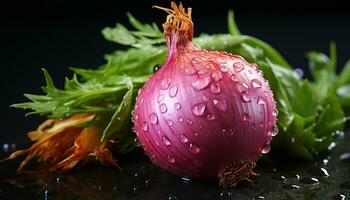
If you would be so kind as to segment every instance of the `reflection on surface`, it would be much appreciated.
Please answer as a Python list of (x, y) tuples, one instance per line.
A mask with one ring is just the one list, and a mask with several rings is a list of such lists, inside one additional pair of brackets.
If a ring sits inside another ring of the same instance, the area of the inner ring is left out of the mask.
[(94, 165), (90, 165), (67, 174), (56, 175), (44, 170), (33, 172), (28, 171), (20, 175), (8, 176), (15, 171), (16, 163), (12, 163), (11, 166), (1, 167), (2, 181), (0, 185), (0, 198), (11, 199), (22, 197), (26, 198), (57, 199), (162, 199), (180, 200), (185, 199), (274, 199), (343, 199), (350, 197), (350, 164), (348, 156), (350, 149), (350, 137), (347, 133), (345, 138), (341, 140), (335, 149), (328, 155), (321, 157), (318, 161), (310, 162), (293, 161), (289, 159), (270, 159), (266, 157), (258, 164), (257, 172), (262, 175), (255, 178), (255, 185), (240, 184), (235, 189), (225, 190), (219, 187), (216, 180), (191, 180), (187, 177), (179, 178), (153, 165), (139, 152), (134, 153), (119, 159), (121, 169), (101, 167)]

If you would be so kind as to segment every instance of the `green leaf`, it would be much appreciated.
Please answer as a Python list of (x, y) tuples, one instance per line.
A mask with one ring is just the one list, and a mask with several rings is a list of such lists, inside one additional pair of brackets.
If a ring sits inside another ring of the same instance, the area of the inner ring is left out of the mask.
[(133, 87), (132, 82), (133, 81), (129, 80), (128, 85), (129, 89), (127, 93), (124, 96), (117, 110), (116, 110), (107, 126), (103, 132), (103, 134), (101, 140), (104, 140), (110, 138), (114, 134), (122, 129), (124, 125), (124, 123), (129, 121), (131, 111), (132, 107), (132, 99)]
[(279, 113), (278, 116), (278, 121), (279, 127), (283, 129), (281, 130), (285, 130), (288, 128), (294, 117), (291, 105), (288, 98), (284, 87), (276, 76), (274, 72), (270, 66), (266, 64), (262, 64), (261, 66), (260, 64), (260, 69), (264, 72), (264, 76), (268, 81), (269, 79), (269, 83), (274, 95), (274, 99), (276, 100)]
[(348, 60), (340, 73), (337, 79), (337, 85), (340, 86), (350, 82), (350, 60)]
[(298, 91), (295, 91), (295, 99), (291, 102), (294, 112), (298, 113), (300, 116), (305, 117), (309, 117), (315, 115), (317, 106), (318, 106), (318, 103), (315, 98), (315, 94), (307, 80), (304, 80), (301, 86)]
[(235, 35), (241, 35), (241, 34), (235, 21), (234, 16), (234, 12), (233, 10), (229, 10), (228, 12), (227, 19), (228, 30), (230, 34)]
[(346, 118), (339, 101), (335, 95), (329, 95), (326, 100), (326, 104), (321, 113), (316, 123), (315, 130), (316, 136), (320, 138), (322, 137), (329, 136), (334, 132), (338, 130), (343, 130), (345, 121)]
[(117, 24), (115, 28), (110, 28), (108, 27), (102, 30), (102, 33), (107, 40), (110, 41), (125, 45), (130, 45), (135, 43), (136, 42), (136, 38), (122, 25), (118, 23)]

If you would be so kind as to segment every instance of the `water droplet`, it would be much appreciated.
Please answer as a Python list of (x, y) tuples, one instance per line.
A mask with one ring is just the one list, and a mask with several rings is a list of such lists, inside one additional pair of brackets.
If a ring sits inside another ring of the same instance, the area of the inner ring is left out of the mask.
[(255, 79), (254, 78), (251, 82), (252, 87), (255, 88), (261, 88), (262, 84), (259, 80)]
[(238, 78), (234, 73), (231, 77), (231, 80), (236, 83), (238, 82)]
[(242, 121), (251, 121), (251, 117), (250, 116), (248, 113), (243, 113), (242, 116)]
[(210, 77), (204, 77), (197, 79), (192, 85), (195, 89), (200, 90), (202, 90), (206, 88), (209, 84), (211, 80), (210, 81)]
[(220, 67), (220, 71), (224, 73), (226, 73), (230, 71), (227, 66), (223, 65)]
[(167, 112), (167, 106), (163, 103), (162, 103), (159, 108), (161, 113), (163, 113)]
[(258, 104), (262, 105), (266, 103), (264, 99), (262, 97), (258, 97), (257, 102)]
[(221, 80), (222, 79), (222, 75), (220, 71), (213, 71), (211, 75), (211, 76), (213, 79), (213, 80), (217, 82)]
[(252, 63), (251, 66), (256, 70), (258, 70), (258, 65), (256, 63)]
[(210, 91), (214, 94), (219, 94), (221, 89), (219, 84), (217, 83), (212, 83), (210, 86)]
[(186, 122), (191, 125), (193, 124), (193, 121), (189, 119), (187, 119)]
[(323, 172), (324, 176), (327, 176), (328, 178), (329, 174), (328, 172), (325, 168), (321, 168), (319, 169)]
[(264, 91), (264, 94), (266, 97), (269, 96), (267, 91)]
[(160, 94), (157, 99), (157, 101), (159, 104), (162, 100), (163, 102), (164, 96), (163, 94), (162, 94)]
[(236, 72), (240, 72), (240, 71), (244, 70), (244, 65), (240, 62), (237, 62), (233, 63), (233, 66), (236, 71)]
[(263, 128), (264, 126), (265, 128), (264, 122), (260, 122), (259, 127)]
[(209, 70), (202, 68), (203, 69), (199, 69), (197, 73), (200, 75), (208, 74), (209, 72)]
[(175, 159), (169, 155), (167, 155), (167, 158), (168, 162), (173, 163), (175, 163)]
[(215, 116), (211, 114), (207, 114), (207, 116), (206, 116), (208, 120), (214, 120), (215, 118)]
[(225, 190), (221, 192), (220, 193), (220, 200), (221, 198), (225, 199), (231, 196), (232, 196), (232, 192)]
[(346, 153), (341, 154), (339, 157), (340, 160), (343, 161), (350, 161), (350, 152), (346, 152)]
[(141, 146), (140, 142), (139, 142), (138, 138), (134, 138), (134, 141), (135, 145), (139, 147), (140, 146)]
[(9, 153), (10, 151), (10, 145), (8, 144), (3, 144), (2, 147), (4, 153)]
[(274, 136), (278, 135), (279, 131), (279, 127), (278, 129), (277, 125), (275, 125), (272, 127), (271, 134), (273, 136)]
[(342, 194), (337, 194), (335, 195), (334, 195), (332, 199), (335, 200), (346, 200), (346, 195)]
[(174, 97), (175, 97), (178, 91), (178, 87), (175, 85), (174, 85), (170, 87), (169, 90), (169, 96), (173, 98)]
[(275, 108), (272, 113), (272, 115), (276, 117), (278, 114), (278, 110)]
[(204, 94), (202, 97), (202, 100), (206, 102), (209, 101), (209, 97), (208, 96)]
[(156, 113), (152, 113), (150, 116), (150, 122), (153, 124), (157, 124), (158, 122), (158, 118)]
[(304, 76), (304, 72), (301, 68), (298, 68), (294, 69), (294, 71), (299, 78), (302, 78)]
[(187, 143), (189, 141), (187, 137), (183, 134), (181, 134), (180, 137), (180, 141), (183, 143)]
[(215, 107), (221, 111), (225, 112), (227, 109), (227, 105), (225, 100), (223, 100), (213, 99), (213, 103)]
[(169, 140), (166, 136), (162, 136), (162, 141), (164, 145), (169, 146), (171, 144)]
[(169, 200), (178, 200), (178, 198), (177, 197), (172, 195), (173, 196), (169, 196), (168, 199)]
[(188, 68), (184, 68), (186, 69), (184, 70), (186, 74), (191, 75), (195, 74), (196, 70), (195, 69), (191, 67), (186, 67)]
[(181, 181), (186, 184), (189, 184), (191, 180), (190, 177), (181, 177)]
[(179, 122), (183, 122), (184, 121), (183, 117), (179, 116), (178, 119)]
[(158, 64), (154, 66), (153, 69), (153, 73), (155, 73), (160, 69), (161, 69), (162, 66)]
[(171, 126), (173, 125), (173, 121), (169, 119), (168, 118), (167, 123), (170, 127)]
[(169, 88), (171, 82), (170, 78), (166, 78), (162, 80), (160, 84), (160, 88), (164, 90)]
[(243, 102), (250, 102), (251, 100), (251, 98), (249, 96), (247, 91), (243, 91), (241, 94), (241, 98)]
[(315, 178), (311, 177), (312, 178), (304, 178), (300, 179), (300, 182), (306, 184), (318, 184), (319, 182), (319, 180)]
[(181, 108), (181, 104), (180, 103), (176, 103), (175, 102), (174, 107), (176, 110), (180, 110)]
[(192, 107), (192, 113), (197, 116), (202, 116), (204, 114), (206, 107), (207, 106), (203, 103), (199, 103)]
[(336, 143), (335, 142), (331, 142), (329, 146), (328, 145), (328, 150), (332, 150), (336, 145)]
[(263, 148), (261, 151), (261, 153), (266, 154), (270, 151), (271, 148), (270, 143), (267, 143)]
[(200, 152), (200, 148), (195, 144), (193, 143), (189, 143), (188, 148), (189, 146), (189, 150), (193, 153), (195, 153), (195, 154)]
[(141, 129), (146, 132), (147, 130), (148, 132), (148, 126), (146, 122), (144, 122), (146, 121), (142, 122)]
[(199, 133), (197, 132), (192, 133), (195, 135), (193, 136), (199, 136)]

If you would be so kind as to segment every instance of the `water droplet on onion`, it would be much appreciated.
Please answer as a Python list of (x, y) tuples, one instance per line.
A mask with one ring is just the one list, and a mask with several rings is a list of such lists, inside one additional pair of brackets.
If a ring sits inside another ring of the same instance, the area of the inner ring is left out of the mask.
[(143, 122), (142, 123), (141, 129), (146, 132), (147, 130), (148, 132), (148, 126), (146, 122), (145, 121)]
[(263, 148), (261, 151), (261, 153), (266, 154), (270, 151), (271, 147), (269, 141)]
[(158, 122), (158, 118), (156, 113), (152, 113), (150, 116), (150, 122), (153, 124), (157, 124)]
[(197, 105), (193, 106), (192, 111), (193, 114), (197, 116), (202, 116), (204, 114), (206, 107), (204, 103), (198, 103), (200, 104), (195, 104)]
[(175, 163), (175, 159), (169, 155), (167, 155), (167, 160), (171, 163)]
[(241, 98), (243, 102), (250, 102), (251, 100), (251, 98), (249, 96), (247, 91), (243, 91), (241, 94)]
[(231, 77), (231, 80), (236, 83), (238, 82), (238, 78), (234, 73)]
[(243, 113), (242, 116), (242, 121), (251, 121), (251, 117), (250, 116), (248, 113)]
[(166, 136), (162, 136), (162, 141), (164, 145), (169, 146), (171, 144), (169, 140)]
[(169, 96), (173, 98), (174, 97), (175, 97), (178, 91), (178, 87), (175, 85), (174, 85), (170, 87), (169, 90)]
[(178, 119), (179, 122), (183, 122), (184, 121), (183, 117), (179, 116)]
[(221, 80), (222, 79), (222, 75), (220, 71), (213, 71), (211, 75), (211, 76), (213, 79), (213, 80), (217, 82)]
[(183, 134), (181, 134), (180, 137), (180, 141), (183, 143), (187, 143), (189, 141), (187, 137)]
[(244, 70), (244, 65), (240, 62), (237, 62), (233, 63), (233, 66), (236, 71), (236, 72), (240, 72), (240, 71)]
[(225, 112), (227, 109), (227, 105), (225, 100), (223, 100), (213, 99), (213, 103), (215, 107), (221, 111)]
[(189, 146), (189, 150), (193, 153), (195, 153), (195, 154), (200, 152), (200, 148), (194, 143), (189, 143), (188, 148)]
[(168, 118), (167, 123), (170, 127), (171, 126), (173, 125), (173, 121), (169, 119)]
[(251, 82), (252, 87), (258, 89), (256, 88), (261, 88), (262, 84), (259, 80), (255, 79), (254, 78)]
[(210, 77), (202, 77), (204, 78), (200, 78), (195, 81), (192, 85), (196, 90), (202, 90), (206, 88), (209, 84), (211, 80), (210, 81)]
[(206, 116), (208, 120), (214, 120), (215, 118), (215, 116), (211, 114), (207, 114), (207, 116)]
[(262, 97), (258, 97), (257, 102), (258, 104), (262, 105), (266, 103), (264, 99)]
[(219, 84), (217, 83), (212, 83), (210, 86), (210, 91), (214, 94), (219, 94), (221, 89)]
[(181, 108), (181, 104), (180, 103), (176, 103), (175, 102), (174, 107), (176, 110), (180, 110)]
[(162, 103), (159, 108), (161, 113), (163, 113), (167, 112), (167, 106), (163, 103)]

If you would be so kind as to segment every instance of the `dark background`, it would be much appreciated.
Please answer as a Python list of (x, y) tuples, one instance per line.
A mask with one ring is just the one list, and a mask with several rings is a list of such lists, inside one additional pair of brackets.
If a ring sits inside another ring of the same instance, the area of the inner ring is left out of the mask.
[[(117, 22), (126, 23), (125, 13), (129, 11), (142, 21), (147, 22), (155, 21), (160, 25), (166, 17), (164, 13), (151, 8), (152, 5), (168, 6), (170, 1), (142, 1), (138, 0), (114, 1), (101, 0), (97, 1), (42, 0), (22, 1), (16, 0), (12, 1), (0, 1), (0, 61), (1, 71), (0, 82), (1, 88), (0, 102), (1, 124), (0, 143), (13, 143), (26, 140), (25, 133), (37, 126), (41, 119), (37, 117), (24, 117), (25, 112), (9, 108), (9, 104), (25, 101), (22, 93), (41, 93), (40, 88), (43, 84), (42, 66), (47, 68), (59, 86), (62, 86), (64, 76), (71, 76), (68, 66), (83, 67), (96, 67), (104, 62), (103, 55), (114, 50), (117, 46), (104, 40), (100, 32), (103, 27), (112, 26)], [(186, 6), (193, 6), (193, 17), (197, 36), (200, 32), (215, 33), (226, 32), (226, 13), (229, 8), (234, 8), (236, 15), (236, 20), (242, 32), (259, 38), (271, 44), (280, 51), (294, 67), (304, 68), (308, 65), (303, 53), (310, 50), (317, 50), (327, 53), (330, 40), (337, 41), (339, 70), (350, 56), (350, 14), (346, 1), (335, 0), (329, 1), (225, 1), (216, 0), (207, 2), (201, 1), (182, 1)]]

